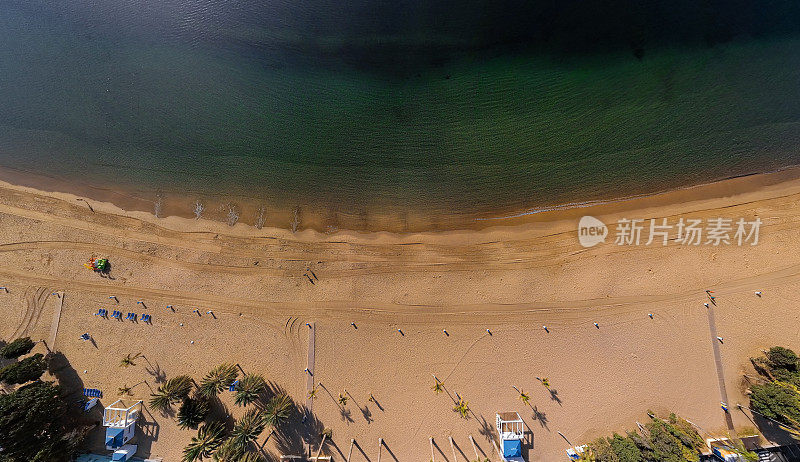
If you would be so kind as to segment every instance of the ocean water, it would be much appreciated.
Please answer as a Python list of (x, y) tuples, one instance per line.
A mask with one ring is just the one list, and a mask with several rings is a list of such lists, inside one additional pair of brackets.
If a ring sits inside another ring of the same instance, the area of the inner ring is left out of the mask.
[[(777, 17), (764, 17), (752, 25), (729, 20), (729, 29), (708, 33), (704, 23), (686, 23), (671, 15), (655, 34), (645, 21), (633, 42), (588, 12), (568, 23), (576, 28), (589, 19), (601, 24), (595, 34), (540, 32), (550, 21), (527, 11), (514, 15), (515, 2), (426, 3), (418, 2), (292, 2), (198, 1), (132, 2), (120, 0), (31, 1), (0, 4), (0, 167), (105, 189), (120, 189), (149, 200), (161, 197), (246, 204), (264, 204), (273, 209), (301, 209), (327, 216), (358, 216), (360, 221), (333, 220), (343, 226), (381, 228), (370, 216), (420, 216), (422, 228), (460, 216), (463, 222), (566, 204), (656, 192), (743, 174), (768, 171), (800, 163), (800, 37)], [(282, 217), (269, 225), (289, 226)]]

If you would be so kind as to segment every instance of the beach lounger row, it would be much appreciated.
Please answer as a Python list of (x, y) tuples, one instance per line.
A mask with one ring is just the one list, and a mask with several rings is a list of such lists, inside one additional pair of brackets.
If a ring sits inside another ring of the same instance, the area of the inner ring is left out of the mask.
[(103, 394), (101, 390), (97, 389), (84, 388), (84, 396), (91, 397), (102, 398)]
[[(142, 313), (140, 317), (140, 320), (146, 323), (151, 323), (152, 319), (150, 314)], [(109, 317), (108, 310), (100, 308), (94, 315), (104, 317)], [(122, 312), (118, 310), (114, 310), (110, 316), (111, 318), (121, 320), (122, 318)], [(135, 322), (137, 319), (137, 314), (132, 312), (128, 312), (125, 319), (130, 320)]]

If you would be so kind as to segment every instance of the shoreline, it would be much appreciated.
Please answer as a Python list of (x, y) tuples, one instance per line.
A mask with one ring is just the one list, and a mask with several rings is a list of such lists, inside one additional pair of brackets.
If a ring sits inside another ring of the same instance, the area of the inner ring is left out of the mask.
[[(466, 214), (456, 213), (442, 217), (416, 216), (401, 210), (396, 214), (369, 214), (365, 211), (358, 215), (332, 210), (297, 207), (299, 223), (297, 231), (311, 231), (316, 235), (365, 235), (386, 233), (400, 236), (407, 235), (452, 233), (480, 231), (498, 227), (517, 227), (523, 225), (538, 225), (569, 220), (577, 221), (583, 215), (601, 216), (671, 205), (712, 200), (747, 194), (752, 194), (796, 184), (800, 189), (800, 166), (790, 166), (769, 172), (744, 174), (702, 184), (677, 188), (655, 193), (526, 209), (514, 212), (496, 212), (492, 214)], [(145, 198), (140, 192), (102, 188), (88, 184), (81, 185), (68, 180), (0, 167), (0, 184), (7, 189), (16, 189), (70, 201), (84, 201), (92, 207), (123, 215), (133, 215), (142, 220), (160, 222), (168, 221), (211, 222), (227, 230), (248, 228), (261, 235), (268, 230), (281, 231), (290, 234), (294, 211), (275, 208), (254, 201), (213, 198), (192, 199), (185, 197), (154, 193), (152, 199)], [(203, 204), (202, 220), (197, 220), (191, 211), (196, 201)], [(238, 216), (233, 227), (227, 224), (231, 204)], [(264, 218), (262, 227), (255, 226), (260, 213)], [(365, 226), (348, 226), (359, 223)]]

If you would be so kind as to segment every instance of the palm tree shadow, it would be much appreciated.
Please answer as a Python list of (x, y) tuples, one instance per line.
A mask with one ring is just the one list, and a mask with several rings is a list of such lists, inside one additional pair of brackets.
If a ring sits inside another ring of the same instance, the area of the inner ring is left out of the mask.
[(533, 419), (539, 421), (541, 426), (549, 431), (548, 425), (548, 419), (545, 412), (539, 411), (537, 406), (531, 406), (533, 413)]
[(558, 390), (556, 389), (548, 388), (550, 395), (551, 400), (555, 401), (556, 402), (561, 406), (562, 405), (562, 401), (558, 395)]
[(348, 391), (347, 394), (356, 406), (358, 407), (367, 423), (369, 424), (373, 421), (371, 412), (366, 405), (362, 407), (354, 397)]
[(483, 436), (487, 441), (492, 442), (494, 441), (493, 437), (494, 429), (486, 420), (482, 415), (478, 418), (476, 416), (476, 420), (478, 420), (480, 425), (479, 434)]
[[(285, 424), (280, 426), (275, 429), (275, 447), (282, 454), (300, 455), (305, 453), (306, 447), (314, 447), (320, 443), (321, 435), (325, 429), (324, 425), (316, 416), (303, 406), (294, 405), (291, 410)], [(330, 439), (326, 439), (326, 445), (329, 444)]]
[(166, 373), (161, 369), (159, 364), (157, 363), (154, 365), (150, 364), (147, 360), (148, 364), (145, 368), (145, 371), (153, 377), (156, 384), (165, 383), (166, 381)]
[(365, 406), (365, 407), (360, 409), (365, 420), (368, 424), (373, 422), (374, 420), (372, 417), (372, 413), (369, 409), (369, 408)]
[(344, 407), (340, 407), (339, 411), (341, 419), (349, 424), (350, 423), (354, 423), (354, 419), (352, 418), (352, 414), (351, 410)]

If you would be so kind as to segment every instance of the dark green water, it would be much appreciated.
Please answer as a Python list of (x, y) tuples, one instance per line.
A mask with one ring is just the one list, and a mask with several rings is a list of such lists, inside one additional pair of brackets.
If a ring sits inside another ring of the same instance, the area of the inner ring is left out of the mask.
[[(485, 3), (441, 5), (441, 11), (408, 3), (369, 3), (343, 11), (337, 4), (244, 6), (242, 2), (185, 1), (131, 6), (126, 2), (13, 2), (0, 4), (0, 167), (133, 192), (144, 198), (183, 196), (268, 204), (274, 208), (331, 209), (346, 215), (413, 214), (432, 217), (498, 215), (564, 204), (654, 192), (742, 174), (773, 170), (800, 162), (800, 41), (784, 23), (777, 34), (724, 35), (726, 40), (687, 41), (647, 37), (643, 54), (633, 53), (641, 44), (609, 39), (598, 47), (522, 34), (526, 24), (507, 11), (488, 14), (496, 22), (485, 23)], [(448, 8), (458, 12), (458, 24), (440, 24)]]

